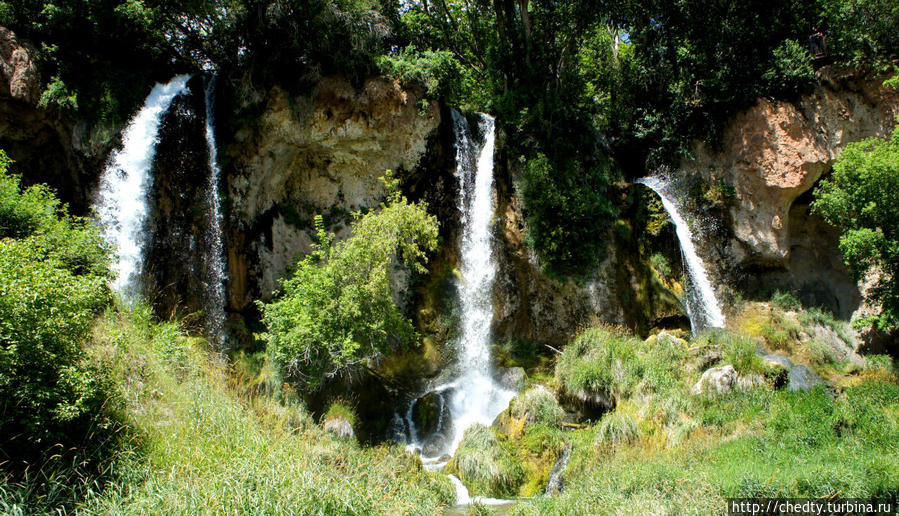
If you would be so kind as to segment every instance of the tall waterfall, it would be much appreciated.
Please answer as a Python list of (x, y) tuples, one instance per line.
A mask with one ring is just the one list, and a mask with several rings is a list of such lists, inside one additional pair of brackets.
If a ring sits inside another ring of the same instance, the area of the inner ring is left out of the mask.
[(112, 266), (116, 276), (112, 287), (127, 298), (133, 298), (138, 294), (136, 280), (140, 272), (143, 248), (143, 225), (147, 216), (147, 196), (152, 183), (150, 171), (153, 164), (160, 121), (174, 99), (185, 91), (190, 75), (178, 75), (166, 84), (158, 84), (152, 89), (143, 106), (130, 122), (123, 134), (122, 148), (112, 152), (102, 176), (99, 194), (95, 208), (102, 226), (105, 239), (116, 246), (119, 260)]
[(713, 287), (709, 279), (704, 262), (698, 256), (693, 240), (693, 235), (688, 224), (681, 214), (674, 195), (670, 188), (670, 182), (663, 176), (652, 176), (639, 179), (635, 182), (647, 186), (658, 194), (666, 211), (674, 223), (681, 250), (685, 261), (689, 279), (688, 291), (686, 296), (686, 306), (690, 320), (692, 329), (694, 333), (709, 327), (724, 327), (725, 319)]
[(483, 137), (480, 146), (475, 140), (465, 117), (454, 111), (452, 115), (456, 140), (456, 176), (459, 182), (458, 206), (462, 231), (460, 262), (461, 279), (458, 291), (461, 312), (459, 337), (455, 344), (458, 362), (454, 380), (431, 389), (426, 395), (435, 395), (439, 397), (437, 433), (440, 437), (421, 435), (412, 420), (412, 412), (418, 400), (414, 401), (405, 418), (411, 448), (421, 450), (425, 462), (439, 462), (439, 457), (453, 453), (461, 441), (465, 429), (476, 423), (491, 425), (496, 416), (506, 408), (516, 393), (501, 386), (492, 377), (490, 337), (493, 316), (492, 293), (497, 267), (491, 243), (491, 224), (494, 213), (493, 174), (495, 128), (494, 119), (484, 114), (480, 114), (479, 131)]
[(217, 161), (217, 148), (214, 127), (214, 109), (216, 77), (212, 76), (209, 80), (205, 92), (205, 109), (206, 113), (205, 132), (208, 150), (209, 164), (209, 172), (206, 199), (208, 213), (206, 262), (205, 308), (208, 335), (219, 350), (223, 349), (224, 343), (225, 309), (225, 267), (222, 231), (222, 219), (219, 189), (220, 185), (220, 168)]

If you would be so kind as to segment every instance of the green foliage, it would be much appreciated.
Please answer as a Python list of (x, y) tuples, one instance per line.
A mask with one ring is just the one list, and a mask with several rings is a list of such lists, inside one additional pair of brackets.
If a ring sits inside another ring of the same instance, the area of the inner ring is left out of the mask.
[(773, 61), (762, 77), (766, 84), (767, 91), (773, 95), (786, 98), (793, 98), (810, 90), (815, 81), (815, 73), (809, 58), (809, 50), (794, 40), (786, 40), (773, 50)]
[[(432, 515), (453, 501), (454, 491), (446, 476), (423, 471), (418, 460), (397, 446), (361, 447), (354, 442), (337, 440), (314, 423), (303, 405), (286, 388), (279, 401), (265, 393), (257, 392), (229, 373), (225, 362), (202, 339), (187, 337), (177, 323), (153, 323), (149, 308), (139, 307), (134, 312), (108, 311), (95, 326), (93, 343), (88, 349), (93, 361), (114, 379), (121, 403), (120, 411), (132, 430), (121, 452), (102, 465), (116, 474), (88, 485), (88, 491), (75, 500), (77, 511), (87, 514), (395, 514)], [(21, 486), (0, 479), (0, 513), (56, 512), (60, 505), (20, 503)]]
[(773, 305), (783, 310), (790, 310), (797, 311), (802, 308), (801, 304), (798, 298), (791, 292), (776, 290), (771, 296), (770, 301)]
[(604, 247), (605, 239), (595, 237), (604, 233), (614, 219), (617, 212), (608, 195), (609, 188), (607, 164), (597, 164), (593, 168), (572, 160), (556, 165), (543, 153), (525, 164), (522, 176), (522, 194), (525, 201), (529, 243), (537, 252), (543, 266), (547, 271), (559, 274), (574, 274), (585, 271), (597, 262)]
[(822, 0), (819, 4), (821, 15), (828, 30), (827, 44), (829, 53), (852, 62), (872, 64), (876, 66), (891, 66), (890, 60), (899, 53), (899, 45), (895, 36), (899, 28), (899, 7), (889, 0), (860, 0), (852, 2), (845, 2), (838, 0)]
[(98, 311), (110, 301), (108, 287), (110, 253), (96, 230), (85, 221), (67, 216), (59, 202), (45, 186), (35, 186), (21, 190), (18, 177), (7, 174), (9, 159), (0, 151), (0, 399), (4, 399), (0, 412), (0, 451), (8, 462), (3, 466), (15, 474), (53, 446), (62, 445), (66, 456), (86, 443), (88, 434), (96, 431), (98, 442), (102, 440), (100, 434), (115, 424), (103, 407), (109, 394), (104, 375), (84, 362), (83, 347), (89, 338), (91, 325)]
[(345, 419), (352, 426), (354, 426), (356, 421), (356, 416), (354, 411), (346, 402), (337, 401), (330, 404), (322, 419), (324, 421), (335, 418)]
[(644, 342), (620, 330), (601, 327), (591, 327), (584, 331), (565, 347), (556, 364), (555, 375), (560, 384), (570, 393), (596, 396), (612, 401), (620, 401), (638, 393), (659, 393), (680, 385), (680, 379), (673, 363), (682, 358), (687, 351), (672, 339), (659, 339)]
[(655, 253), (650, 256), (650, 264), (655, 271), (664, 279), (670, 279), (672, 276), (672, 269), (666, 257), (660, 253)]
[(455, 105), (472, 102), (472, 100), (464, 97), (471, 89), (464, 88), (462, 83), (470, 78), (465, 75), (468, 71), (462, 66), (452, 52), (427, 50), (420, 52), (413, 47), (407, 47), (395, 55), (381, 56), (377, 59), (377, 63), (382, 73), (398, 77), (404, 81), (423, 85), (431, 98), (440, 99)]
[[(571, 460), (566, 473), (566, 488), (560, 495), (521, 502), (515, 511), (519, 514), (667, 513), (673, 507), (687, 514), (718, 513), (725, 498), (744, 496), (827, 496), (836, 493), (849, 497), (889, 496), (899, 488), (899, 484), (893, 472), (899, 463), (894, 440), (899, 435), (897, 385), (894, 381), (864, 380), (836, 396), (820, 387), (804, 393), (755, 389), (712, 400), (703, 399), (681, 406), (683, 420), (692, 422), (694, 431), (677, 441), (659, 439), (665, 432), (664, 422), (643, 421), (636, 425), (619, 410), (606, 416), (599, 425), (574, 433)], [(593, 446), (598, 442), (614, 441), (619, 436), (617, 446)], [(617, 417), (623, 422), (607, 423)]]
[(427, 252), (436, 249), (438, 231), (436, 219), (427, 214), (425, 206), (409, 202), (399, 193), (396, 181), (389, 172), (385, 180), (388, 187), (388, 199), (379, 211), (356, 216), (352, 235), (348, 240), (331, 245), (333, 237), (325, 231), (320, 216), (315, 218), (319, 241), (312, 253), (300, 261), (292, 277), (284, 281), (281, 296), (270, 304), (260, 303), (268, 330), (267, 338), (271, 356), (284, 367), (288, 377), (307, 389), (316, 389), (329, 378), (353, 371), (390, 352), (393, 347), (413, 345), (416, 335), (411, 322), (403, 316), (393, 299), (390, 276), (395, 267), (404, 267), (415, 273), (423, 273)]
[(895, 208), (899, 203), (899, 129), (888, 140), (874, 138), (847, 145), (835, 163), (833, 174), (820, 182), (812, 209), (831, 224), (841, 229), (840, 248), (844, 260), (855, 280), (863, 278), (869, 271), (878, 270), (879, 278), (869, 293), (869, 300), (882, 306), (881, 312), (873, 321), (882, 331), (899, 328), (899, 282), (893, 280), (899, 275), (899, 213)]
[(492, 428), (476, 424), (465, 430), (463, 439), (450, 462), (447, 464), (446, 471), (459, 477), (473, 496), (508, 497), (515, 496), (524, 474), (521, 465), (512, 453), (510, 444), (494, 432)]

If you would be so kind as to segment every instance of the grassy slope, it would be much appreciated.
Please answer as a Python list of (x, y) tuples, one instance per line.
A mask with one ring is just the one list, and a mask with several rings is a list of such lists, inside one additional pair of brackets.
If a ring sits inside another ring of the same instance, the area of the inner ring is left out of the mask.
[[(614, 412), (597, 424), (570, 434), (573, 447), (565, 491), (558, 497), (533, 500), (517, 505), (512, 514), (597, 514), (601, 513), (702, 514), (725, 512), (724, 498), (740, 496), (886, 496), (899, 494), (899, 386), (892, 367), (879, 361), (864, 369), (845, 364), (804, 362), (817, 366), (818, 372), (852, 371), (848, 374), (831, 375), (835, 388), (818, 387), (806, 392), (794, 393), (765, 386), (712, 399), (686, 395), (700, 371), (690, 365), (689, 353), (670, 363), (672, 354), (654, 345), (637, 352), (645, 354), (642, 384), (625, 391)], [(790, 350), (794, 360), (809, 355), (807, 347), (815, 343), (790, 340)], [(726, 348), (740, 348), (744, 339), (722, 335), (725, 362), (735, 357)], [(632, 441), (611, 439), (607, 436), (633, 433), (619, 421), (637, 421), (637, 436)], [(653, 376), (676, 377), (676, 382), (653, 380)], [(701, 345), (715, 348), (715, 337)], [(667, 370), (663, 375), (651, 375), (653, 370)], [(627, 372), (629, 362), (625, 357), (622, 362)], [(617, 383), (627, 383), (625, 373)]]
[(447, 478), (422, 472), (417, 461), (395, 447), (360, 448), (356, 443), (338, 441), (315, 425), (299, 404), (280, 404), (264, 396), (239, 396), (228, 384), (228, 372), (205, 351), (202, 340), (183, 337), (172, 324), (152, 325), (145, 316), (109, 313), (99, 321), (92, 354), (114, 377), (122, 392), (121, 410), (133, 431), (128, 450), (116, 462), (118, 473), (103, 492), (92, 496), (77, 510), (84, 513), (156, 514), (269, 513), (318, 514), (432, 514), (455, 497)]

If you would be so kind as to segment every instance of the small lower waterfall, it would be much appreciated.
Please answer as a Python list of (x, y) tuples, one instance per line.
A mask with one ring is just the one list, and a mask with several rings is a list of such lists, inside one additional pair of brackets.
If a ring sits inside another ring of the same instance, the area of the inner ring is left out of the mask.
[(174, 99), (179, 95), (186, 92), (189, 75), (178, 75), (166, 84), (157, 84), (152, 90), (139, 112), (133, 117), (122, 136), (122, 147), (111, 154), (101, 178), (101, 186), (95, 207), (106, 240), (117, 247), (118, 259), (113, 265), (116, 276), (112, 287), (128, 299), (132, 299), (139, 294), (136, 280), (141, 271), (143, 244), (142, 232), (147, 215), (147, 199), (152, 180), (150, 173), (154, 159), (160, 120)]
[[(458, 205), (462, 231), (460, 270), (462, 277), (458, 292), (461, 311), (460, 335), (455, 344), (458, 355), (455, 376), (450, 382), (439, 385), (411, 404), (405, 418), (395, 418), (395, 435), (405, 435), (411, 449), (420, 451), (427, 469), (436, 470), (444, 465), (446, 455), (454, 453), (466, 429), (477, 423), (491, 425), (496, 416), (506, 408), (516, 392), (503, 388), (492, 376), (490, 335), (493, 316), (492, 291), (497, 268), (491, 241), (491, 224), (494, 213), (493, 170), (495, 128), (494, 119), (481, 113), (479, 127), (483, 142), (478, 145), (464, 116), (454, 110), (452, 114), (456, 139), (456, 176), (459, 182)], [(422, 435), (411, 417), (416, 404), (427, 396), (437, 396), (439, 417), (434, 435)], [(467, 503), (467, 497), (460, 496), (459, 504)], [(461, 482), (453, 480), (458, 489)]]
[(220, 193), (220, 169), (217, 159), (217, 148), (214, 127), (214, 110), (216, 77), (212, 76), (207, 83), (205, 91), (205, 132), (208, 150), (209, 172), (206, 199), (208, 213), (206, 261), (205, 309), (207, 332), (214, 345), (220, 350), (224, 349), (225, 303), (225, 268)]
[(705, 265), (698, 255), (693, 240), (693, 234), (679, 210), (677, 201), (670, 189), (670, 182), (665, 176), (651, 176), (639, 179), (635, 182), (646, 186), (658, 194), (666, 211), (674, 223), (681, 250), (685, 261), (689, 279), (688, 291), (686, 296), (686, 306), (694, 334), (708, 327), (724, 327), (725, 318), (707, 273)]

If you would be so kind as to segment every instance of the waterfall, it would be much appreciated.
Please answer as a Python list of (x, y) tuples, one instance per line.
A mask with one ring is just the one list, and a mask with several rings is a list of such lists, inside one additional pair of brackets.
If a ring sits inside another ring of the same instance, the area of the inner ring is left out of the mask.
[(458, 201), (462, 234), (460, 270), (463, 279), (459, 289), (461, 313), (460, 337), (457, 344), (460, 374), (450, 399), (454, 438), (448, 451), (453, 452), (461, 441), (465, 429), (477, 423), (489, 426), (500, 412), (506, 408), (516, 393), (498, 386), (491, 374), (490, 337), (493, 316), (492, 293), (497, 266), (491, 243), (491, 222), (494, 214), (493, 175), (495, 136), (495, 120), (486, 114), (480, 114), (479, 128), (484, 140), (479, 150), (474, 141), (466, 118), (454, 110), (453, 119), (456, 136), (456, 176), (460, 183)]
[[(497, 415), (505, 409), (516, 393), (499, 385), (492, 376), (490, 338), (493, 317), (492, 294), (495, 276), (498, 268), (492, 248), (491, 225), (494, 214), (493, 167), (495, 139), (495, 120), (486, 114), (479, 114), (479, 133), (483, 136), (480, 145), (476, 141), (465, 117), (453, 110), (452, 116), (456, 138), (456, 176), (459, 182), (458, 205), (462, 234), (460, 250), (460, 271), (462, 278), (458, 286), (458, 297), (461, 311), (459, 336), (455, 343), (457, 362), (454, 376), (451, 381), (435, 387), (413, 402), (406, 414), (407, 438), (411, 441), (410, 448), (422, 452), (422, 461), (428, 469), (439, 469), (444, 463), (446, 454), (452, 454), (461, 442), (464, 430), (476, 423), (490, 426)], [(438, 396), (440, 415), (437, 432), (432, 436), (422, 435), (412, 419), (413, 406), (429, 394)], [(444, 403), (448, 408), (446, 418), (442, 417)], [(398, 418), (396, 428), (400, 428)]]
[(208, 214), (205, 263), (206, 267), (205, 296), (205, 311), (207, 323), (207, 332), (213, 344), (220, 350), (224, 349), (225, 303), (225, 267), (223, 242), (221, 205), (219, 192), (220, 182), (220, 168), (217, 161), (217, 148), (214, 129), (214, 109), (216, 76), (212, 76), (206, 85), (205, 96), (205, 132), (208, 150), (209, 170), (206, 198)]
[(185, 91), (190, 75), (178, 75), (166, 84), (156, 84), (148, 96), (143, 106), (129, 123), (122, 136), (122, 147), (111, 154), (101, 178), (101, 186), (95, 207), (106, 241), (116, 246), (119, 260), (112, 267), (117, 276), (112, 287), (127, 299), (133, 299), (138, 293), (137, 278), (141, 272), (143, 248), (143, 226), (147, 216), (148, 193), (152, 183), (150, 172), (154, 159), (160, 121), (174, 99)]
[(677, 202), (673, 194), (670, 190), (670, 182), (663, 176), (651, 176), (639, 179), (635, 182), (646, 186), (658, 194), (667, 213), (674, 223), (679, 243), (686, 265), (689, 281), (686, 298), (686, 306), (694, 334), (708, 327), (723, 327), (726, 321), (707, 273), (705, 265), (698, 255), (693, 240), (693, 235), (688, 224), (679, 211)]
[(556, 493), (561, 492), (564, 486), (564, 473), (570, 458), (571, 448), (571, 444), (569, 444), (565, 447), (561, 456), (554, 465), (549, 475), (546, 488), (545, 487), (544, 496), (551, 496)]

